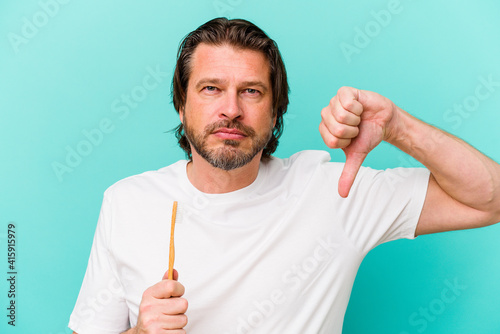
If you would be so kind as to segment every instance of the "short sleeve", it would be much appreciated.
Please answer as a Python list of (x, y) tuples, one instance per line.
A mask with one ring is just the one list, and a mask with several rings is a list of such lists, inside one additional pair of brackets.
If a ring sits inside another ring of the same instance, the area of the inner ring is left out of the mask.
[(112, 226), (111, 201), (105, 193), (89, 259), (87, 268), (75, 307), (70, 317), (69, 328), (79, 334), (114, 334), (121, 333), (129, 328), (128, 312), (128, 308), (125, 301), (123, 289), (117, 271), (116, 265), (111, 250), (110, 252), (109, 238)]
[(362, 252), (366, 253), (382, 243), (402, 238), (411, 239), (415, 238), (415, 231), (426, 196), (430, 172), (424, 168), (399, 168), (383, 170), (375, 170), (370, 168), (362, 167), (351, 190), (346, 202), (341, 205), (345, 212), (343, 223), (344, 229), (349, 237), (358, 247)]

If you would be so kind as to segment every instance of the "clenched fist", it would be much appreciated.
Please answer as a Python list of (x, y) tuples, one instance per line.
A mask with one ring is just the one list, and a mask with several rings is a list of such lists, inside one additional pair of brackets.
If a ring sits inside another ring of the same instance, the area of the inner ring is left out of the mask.
[(181, 297), (184, 293), (184, 286), (177, 281), (178, 277), (178, 273), (174, 269), (174, 280), (167, 280), (168, 271), (166, 272), (162, 280), (156, 284), (146, 289), (143, 295), (139, 309), (139, 313), (137, 326), (133, 329), (131, 333), (138, 334), (185, 334), (184, 328), (187, 323), (187, 318), (185, 314), (188, 306), (187, 300)]

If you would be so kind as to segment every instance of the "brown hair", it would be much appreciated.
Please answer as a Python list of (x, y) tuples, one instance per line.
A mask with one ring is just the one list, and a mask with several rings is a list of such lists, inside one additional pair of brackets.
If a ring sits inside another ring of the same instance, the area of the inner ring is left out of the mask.
[[(283, 121), (282, 116), (286, 112), (289, 101), (288, 97), (289, 89), (285, 67), (277, 45), (265, 32), (251, 22), (241, 19), (216, 18), (205, 23), (187, 35), (180, 44), (177, 56), (177, 60), (171, 90), (174, 107), (178, 113), (185, 105), (188, 82), (191, 72), (190, 61), (197, 46), (201, 43), (212, 45), (219, 45), (228, 44), (237, 48), (246, 49), (262, 52), (269, 61), (270, 69), (270, 79), (272, 87), (272, 97), (273, 113), (276, 118), (276, 123), (271, 138), (263, 151), (262, 159), (268, 159), (277, 148), (279, 139), (283, 131)], [(188, 158), (191, 159), (191, 149), (183, 130), (182, 123), (174, 129), (180, 146), (186, 153)]]

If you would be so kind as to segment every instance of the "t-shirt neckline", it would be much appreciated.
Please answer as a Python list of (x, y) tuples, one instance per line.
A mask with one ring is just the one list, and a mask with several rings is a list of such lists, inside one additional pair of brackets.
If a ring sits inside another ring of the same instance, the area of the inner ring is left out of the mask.
[(259, 170), (256, 179), (249, 185), (237, 190), (225, 193), (206, 193), (199, 190), (191, 183), (187, 175), (187, 169), (188, 160), (183, 160), (179, 167), (180, 182), (183, 187), (189, 194), (195, 198), (204, 198), (209, 199), (212, 204), (220, 204), (234, 202), (238, 202), (242, 200), (247, 199), (256, 193), (263, 183), (264, 185), (267, 174), (267, 164), (261, 162), (259, 165)]

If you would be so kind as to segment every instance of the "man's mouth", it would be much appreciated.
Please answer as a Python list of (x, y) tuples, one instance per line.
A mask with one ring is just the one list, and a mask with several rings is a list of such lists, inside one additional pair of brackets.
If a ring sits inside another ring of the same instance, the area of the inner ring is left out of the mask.
[(222, 139), (235, 140), (242, 139), (248, 136), (243, 132), (237, 129), (233, 128), (219, 128), (213, 132), (213, 134)]

